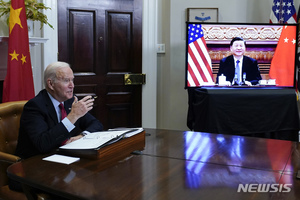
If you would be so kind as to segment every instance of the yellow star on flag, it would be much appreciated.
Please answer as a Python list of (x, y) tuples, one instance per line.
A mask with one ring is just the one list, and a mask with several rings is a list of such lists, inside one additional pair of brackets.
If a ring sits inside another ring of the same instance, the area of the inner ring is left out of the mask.
[(25, 57), (22, 53), (22, 59), (21, 57), (22, 63), (22, 64), (26, 63), (26, 55)]
[(20, 13), (22, 9), (22, 8), (17, 9), (13, 9), (11, 6), (10, 11), (9, 24), (10, 30), (10, 34), (12, 30), (16, 24), (19, 24), (21, 28), (23, 28), (21, 22), (20, 17)]
[(16, 53), (14, 49), (14, 51), (15, 52), (8, 54), (12, 56), (11, 61), (15, 59), (18, 61), (18, 55), (20, 55)]

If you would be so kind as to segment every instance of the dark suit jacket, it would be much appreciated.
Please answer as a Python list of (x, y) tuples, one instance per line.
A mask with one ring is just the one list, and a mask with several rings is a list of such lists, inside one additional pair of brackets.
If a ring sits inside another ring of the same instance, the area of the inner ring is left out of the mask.
[[(258, 64), (256, 60), (247, 56), (243, 56), (242, 75), (245, 71), (246, 75), (246, 80), (252, 83), (252, 85), (256, 85), (261, 78), (260, 72)], [(217, 73), (217, 81), (216, 81), (218, 84), (218, 78), (222, 73), (225, 77), (226, 75), (226, 81), (232, 82), (234, 78), (235, 72), (235, 67), (233, 55), (223, 58), (220, 62), (218, 75)]]
[[(19, 133), (18, 142), (16, 150), (16, 155), (22, 158), (27, 158), (39, 154), (49, 153), (59, 147), (62, 143), (62, 142), (71, 137), (79, 134), (85, 130), (92, 132), (99, 131), (103, 129), (102, 124), (94, 117), (89, 113), (88, 113), (79, 119), (77, 121), (74, 125), (77, 126), (69, 133), (68, 131), (62, 123), (58, 121), (56, 112), (51, 100), (48, 95), (46, 90), (44, 88), (37, 96), (30, 100), (25, 104), (23, 112), (21, 117)], [(74, 98), (64, 101), (64, 105), (67, 113), (69, 113), (73, 102)]]

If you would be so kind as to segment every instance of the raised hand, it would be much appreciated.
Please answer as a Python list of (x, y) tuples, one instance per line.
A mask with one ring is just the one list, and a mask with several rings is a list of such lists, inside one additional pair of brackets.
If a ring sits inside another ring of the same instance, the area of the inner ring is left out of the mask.
[(83, 116), (89, 111), (93, 108), (94, 102), (94, 98), (91, 97), (93, 96), (87, 96), (82, 99), (79, 102), (78, 99), (75, 95), (74, 100), (74, 101), (72, 105), (71, 111), (68, 115), (67, 118), (74, 124), (79, 118)]

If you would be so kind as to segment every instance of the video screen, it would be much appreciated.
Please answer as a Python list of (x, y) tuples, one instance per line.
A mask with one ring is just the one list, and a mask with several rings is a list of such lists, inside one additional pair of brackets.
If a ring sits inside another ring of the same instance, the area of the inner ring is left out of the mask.
[(186, 88), (207, 86), (220, 87), (283, 87), (294, 88), (296, 85), (296, 58), (298, 38), (297, 39), (298, 28), (298, 24), (258, 24), (216, 23), (204, 23), (186, 22), (186, 31)]

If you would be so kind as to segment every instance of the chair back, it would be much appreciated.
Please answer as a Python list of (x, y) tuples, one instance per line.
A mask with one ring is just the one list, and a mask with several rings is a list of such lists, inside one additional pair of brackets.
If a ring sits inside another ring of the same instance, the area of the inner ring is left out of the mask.
[[(20, 121), (20, 119), (23, 109), (24, 106), (27, 101), (16, 101), (12, 102), (0, 103), (0, 152), (1, 152), (9, 154), (14, 154), (16, 149), (19, 131)], [(0, 161), (0, 186), (7, 185), (8, 183), (8, 179), (6, 173), (6, 171), (7, 167), (12, 163), (5, 163), (5, 161), (1, 160)]]

